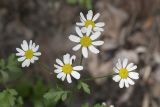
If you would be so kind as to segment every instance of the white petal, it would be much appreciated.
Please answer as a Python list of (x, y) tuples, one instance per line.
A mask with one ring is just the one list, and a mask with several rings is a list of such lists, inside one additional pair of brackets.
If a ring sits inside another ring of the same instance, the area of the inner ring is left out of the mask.
[(87, 31), (86, 36), (90, 36), (92, 28), (92, 26), (90, 24), (87, 29)]
[(80, 37), (84, 37), (83, 36), (82, 32), (79, 27), (75, 27), (75, 29), (77, 33)]
[(96, 32), (100, 32), (104, 31), (104, 29), (99, 27), (94, 27), (93, 31), (94, 30)]
[(99, 18), (100, 14), (101, 13), (97, 13), (93, 18), (92, 21), (95, 21)]
[(95, 33), (89, 37), (93, 40), (94, 40), (98, 38), (99, 36), (100, 38), (101, 33), (99, 32), (97, 32)]
[(135, 64), (134, 66), (129, 69), (126, 70), (131, 71), (132, 71), (138, 68), (137, 67)]
[(32, 50), (36, 47), (35, 43), (33, 43), (32, 46)]
[(41, 52), (37, 52), (32, 55), (39, 56), (41, 55)]
[(94, 44), (92, 45), (99, 46), (104, 44), (104, 41), (96, 41), (91, 43)]
[(135, 65), (132, 63), (131, 63), (127, 65), (126, 69), (128, 70)]
[(81, 22), (77, 22), (76, 25), (80, 26), (84, 26), (85, 24)]
[(31, 63), (33, 63), (40, 58), (37, 58), (39, 57), (34, 56), (30, 59)]
[(38, 60), (39, 58), (35, 56), (34, 55), (32, 59), (34, 60)]
[(23, 57), (19, 57), (21, 58), (18, 58), (19, 63), (20, 62), (25, 60), (27, 58)]
[(129, 72), (129, 77), (133, 79), (139, 79), (139, 74), (136, 72)]
[(82, 33), (86, 33), (87, 32), (87, 28), (86, 27), (82, 27), (81, 29)]
[(96, 49), (92, 44), (90, 47), (89, 45), (89, 50), (94, 53), (97, 54), (100, 52), (98, 49)]
[(127, 79), (124, 79), (125, 83), (125, 87), (128, 88), (129, 86)]
[(63, 60), (65, 64), (69, 64), (70, 62), (70, 54), (66, 53), (68, 54), (66, 54), (63, 56)]
[(56, 60), (57, 64), (60, 64), (58, 65), (63, 66), (64, 65), (62, 61), (61, 60), (57, 58)]
[(100, 27), (106, 26), (105, 25), (105, 23), (101, 22), (97, 23), (96, 22), (95, 26)]
[(118, 64), (117, 62), (116, 67), (120, 70), (122, 67), (121, 61), (122, 60), (118, 59)]
[(39, 45), (36, 46), (36, 48), (33, 44), (32, 49), (34, 52), (37, 52), (39, 48)]
[(128, 61), (128, 59), (126, 57), (123, 61), (123, 68), (126, 68)]
[(129, 78), (127, 78), (127, 80), (130, 85), (134, 85), (134, 81)]
[(58, 65), (54, 64), (54, 67), (58, 69), (62, 69), (62, 67)]
[(124, 84), (124, 79), (121, 79), (119, 85), (120, 88), (123, 88), (125, 83)]
[(118, 69), (114, 67), (113, 70), (114, 72), (119, 73), (119, 70)]
[(71, 41), (78, 43), (80, 42), (80, 38), (74, 35), (70, 35), (69, 38)]
[(77, 66), (73, 67), (73, 70), (79, 70), (77, 71), (82, 70), (83, 70), (83, 66)]
[(115, 82), (119, 82), (121, 78), (119, 75), (117, 75), (113, 77), (113, 79)]
[(84, 23), (85, 26), (85, 21), (80, 17), (81, 24), (82, 23)]
[(31, 63), (31, 62), (29, 58), (27, 65), (27, 67), (29, 67)]
[(118, 62), (116, 65), (116, 68), (120, 70), (121, 68)]
[(22, 42), (21, 46), (24, 51), (28, 50), (28, 44), (26, 40), (23, 40), (23, 44)]
[(86, 21), (86, 19), (83, 14), (84, 13), (80, 12), (80, 16), (82, 19), (82, 20)]
[(57, 77), (58, 79), (62, 78), (65, 74), (66, 73), (62, 72), (58, 74)]
[(32, 63), (36, 62), (35, 61), (34, 58), (30, 59), (31, 64)]
[(57, 73), (61, 73), (63, 71), (60, 69), (55, 69), (54, 72)]
[(72, 57), (71, 55), (70, 62), (71, 66), (74, 61), (75, 61), (76, 57), (74, 54)]
[(68, 83), (72, 83), (71, 77), (70, 74), (67, 74), (67, 79)]
[(15, 49), (20, 53), (25, 53), (22, 49), (18, 48)]
[(24, 56), (25, 54), (25, 52), (21, 52), (23, 53), (16, 53), (16, 56)]
[(70, 74), (76, 79), (80, 79), (80, 74), (76, 71), (74, 71)]
[(63, 82), (65, 79), (66, 75), (65, 73), (61, 79)]
[(30, 60), (28, 59), (27, 59), (22, 63), (22, 67), (26, 67), (30, 64)]
[(93, 11), (91, 10), (89, 10), (87, 16), (87, 20), (91, 20), (93, 16)]
[(82, 49), (82, 53), (84, 57), (84, 58), (88, 58), (88, 51), (86, 47), (83, 47)]
[(81, 44), (79, 44), (75, 46), (71, 49), (73, 49), (75, 51), (79, 50), (81, 48)]
[(29, 49), (32, 49), (32, 40), (30, 40), (29, 45)]

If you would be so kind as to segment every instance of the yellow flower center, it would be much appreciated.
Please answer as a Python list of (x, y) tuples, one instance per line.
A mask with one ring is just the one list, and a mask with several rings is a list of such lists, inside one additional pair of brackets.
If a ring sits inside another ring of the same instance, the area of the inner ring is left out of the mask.
[(92, 43), (92, 42), (91, 38), (87, 36), (83, 36), (80, 41), (80, 42), (83, 47), (87, 47), (91, 45)]
[(27, 59), (31, 59), (33, 56), (33, 51), (32, 50), (28, 50), (25, 52), (25, 56)]
[(127, 78), (128, 76), (128, 70), (124, 68), (122, 68), (121, 70), (120, 68), (119, 75), (121, 78)]
[(89, 27), (87, 26), (91, 25), (93, 29), (95, 26), (95, 25), (94, 21), (90, 20), (86, 20), (88, 21), (85, 21), (85, 27)]
[(67, 74), (70, 74), (73, 70), (73, 66), (72, 68), (71, 64), (66, 64), (62, 67), (62, 71)]

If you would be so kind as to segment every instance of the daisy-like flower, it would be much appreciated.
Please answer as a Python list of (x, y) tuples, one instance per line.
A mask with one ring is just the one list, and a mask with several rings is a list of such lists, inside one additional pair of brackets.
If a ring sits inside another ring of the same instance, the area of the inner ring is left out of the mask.
[(80, 18), (81, 22), (77, 22), (76, 25), (82, 27), (81, 29), (83, 33), (86, 33), (87, 32), (87, 28), (91, 25), (93, 29), (94, 33), (95, 32), (99, 31), (100, 32), (105, 30), (102, 28), (105, 24), (106, 23), (100, 22), (96, 23), (95, 21), (99, 18), (100, 14), (101, 13), (98, 13), (93, 16), (93, 11), (91, 10), (89, 10), (87, 16), (86, 14), (86, 18), (85, 18), (83, 13), (81, 11), (80, 14)]
[(54, 64), (54, 67), (57, 68), (53, 71), (58, 74), (57, 77), (57, 78), (62, 80), (62, 81), (66, 80), (64, 79), (67, 78), (67, 82), (70, 83), (72, 83), (71, 76), (75, 78), (76, 79), (80, 79), (80, 75), (77, 71), (83, 70), (83, 66), (74, 66), (74, 68), (72, 64), (73, 62), (76, 58), (76, 56), (72, 55), (74, 56), (70, 56), (70, 54), (65, 54), (63, 57), (63, 61), (59, 60), (61, 59), (56, 59), (56, 63), (58, 64)]
[(83, 34), (79, 27), (76, 27), (76, 31), (78, 35), (79, 36), (71, 35), (70, 34), (69, 39), (74, 42), (78, 43), (77, 45), (73, 47), (73, 50), (76, 51), (80, 49), (82, 46), (82, 53), (84, 57), (84, 58), (88, 58), (88, 49), (93, 53), (98, 54), (99, 52), (99, 50), (94, 47), (97, 46), (103, 45), (104, 42), (102, 41), (94, 41), (102, 34), (99, 32), (92, 33), (91, 31), (92, 27), (90, 25), (87, 31), (86, 34)]
[(15, 56), (21, 57), (19, 58), (18, 59), (19, 62), (23, 62), (22, 65), (22, 67), (29, 67), (31, 63), (34, 63), (37, 59), (38, 61), (38, 57), (36, 57), (41, 55), (41, 52), (37, 52), (39, 48), (39, 45), (35, 46), (37, 45), (31, 41), (33, 40), (30, 40), (29, 45), (26, 40), (23, 40), (23, 44), (22, 42), (21, 47), (23, 49), (17, 48), (15, 49), (19, 52), (15, 54), (17, 55)]
[(131, 79), (139, 79), (139, 74), (136, 72), (132, 72), (137, 69), (137, 66), (132, 63), (129, 63), (128, 65), (128, 59), (126, 58), (121, 62), (120, 58), (119, 60), (118, 58), (118, 64), (117, 62), (116, 67), (113, 68), (114, 72), (115, 72), (118, 74), (114, 76), (113, 79), (115, 82), (120, 82), (119, 85), (120, 88), (123, 88), (125, 86), (127, 89), (129, 86), (130, 85), (134, 85), (134, 81)]

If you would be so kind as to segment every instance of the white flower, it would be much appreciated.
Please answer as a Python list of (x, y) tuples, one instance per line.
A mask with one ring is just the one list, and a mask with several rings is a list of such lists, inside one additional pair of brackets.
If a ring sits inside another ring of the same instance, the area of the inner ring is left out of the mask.
[(120, 82), (119, 85), (120, 88), (123, 88), (125, 86), (127, 89), (129, 86), (130, 85), (134, 85), (134, 81), (131, 79), (139, 79), (139, 74), (137, 72), (133, 72), (133, 70), (137, 69), (137, 66), (132, 63), (129, 63), (128, 65), (128, 59), (126, 58), (121, 62), (120, 58), (119, 60), (118, 58), (118, 64), (117, 62), (116, 67), (113, 68), (114, 72), (115, 72), (119, 75), (115, 75), (113, 78), (114, 81), (116, 82)]
[(102, 41), (95, 41), (101, 34), (100, 32), (92, 33), (91, 32), (92, 27), (90, 25), (86, 33), (87, 34), (82, 34), (82, 32), (79, 27), (76, 27), (76, 31), (78, 35), (79, 36), (71, 35), (70, 34), (69, 39), (74, 42), (79, 43), (71, 49), (75, 50), (73, 51), (75, 51), (79, 50), (82, 46), (82, 55), (83, 53), (84, 58), (88, 58), (88, 49), (93, 53), (98, 54), (99, 52), (99, 50), (94, 47), (97, 46), (103, 45), (104, 42)]
[(23, 40), (23, 44), (22, 42), (21, 47), (23, 49), (17, 48), (15, 49), (19, 52), (15, 54), (17, 55), (15, 56), (19, 56), (21, 58), (18, 58), (19, 63), (20, 62), (24, 62), (22, 63), (22, 67), (29, 67), (30, 65), (30, 63), (34, 63), (37, 59), (38, 61), (38, 57), (36, 57), (41, 55), (41, 52), (37, 52), (39, 48), (39, 45), (35, 46), (37, 45), (34, 43), (33, 44), (31, 39), (29, 43), (29, 45), (26, 40)]
[(72, 64), (74, 59), (75, 61), (76, 57), (75, 55), (74, 57), (74, 55), (70, 57), (70, 54), (67, 54), (63, 56), (63, 61), (59, 60), (61, 59), (56, 59), (56, 63), (59, 65), (54, 64), (54, 67), (57, 68), (53, 71), (58, 74), (57, 77), (57, 78), (62, 80), (62, 81), (66, 80), (64, 79), (67, 78), (68, 83), (72, 83), (71, 76), (75, 78), (76, 79), (80, 79), (80, 75), (77, 71), (83, 70), (83, 66), (77, 66), (73, 67)]
[(100, 32), (105, 30), (102, 28), (105, 24), (102, 22), (100, 22), (96, 23), (95, 21), (99, 18), (100, 14), (98, 12), (97, 14), (93, 16), (93, 11), (91, 10), (89, 10), (87, 16), (86, 14), (86, 19), (84, 16), (82, 12), (80, 12), (80, 18), (81, 22), (77, 22), (76, 25), (82, 27), (82, 29), (81, 29), (83, 33), (87, 32), (87, 28), (91, 25), (93, 29), (93, 31), (98, 32), (96, 31)]

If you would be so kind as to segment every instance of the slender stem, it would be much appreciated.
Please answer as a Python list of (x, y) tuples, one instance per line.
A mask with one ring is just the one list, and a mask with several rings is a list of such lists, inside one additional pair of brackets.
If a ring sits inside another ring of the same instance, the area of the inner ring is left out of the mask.
[(80, 65), (82, 65), (83, 61), (83, 55), (81, 53)]
[(48, 71), (50, 72), (50, 71), (49, 67), (44, 64), (42, 64), (39, 60), (38, 62), (39, 64)]
[[(40, 64), (43, 68), (49, 72), (51, 71), (49, 67), (48, 66), (44, 64), (39, 61), (38, 60), (38, 64)], [(55, 81), (56, 88), (59, 88), (59, 86)], [(52, 74), (52, 73), (51, 72), (51, 74)]]
[(84, 79), (84, 81), (94, 80), (103, 78), (107, 78), (111, 76), (115, 75), (115, 73), (113, 74), (105, 75), (105, 76), (93, 77)]

